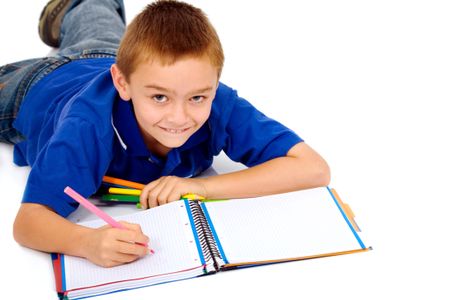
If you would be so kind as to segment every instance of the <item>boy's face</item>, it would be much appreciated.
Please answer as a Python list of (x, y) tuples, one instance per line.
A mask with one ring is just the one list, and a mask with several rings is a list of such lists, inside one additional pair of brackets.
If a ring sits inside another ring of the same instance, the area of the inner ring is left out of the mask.
[(132, 101), (136, 118), (148, 148), (157, 155), (165, 156), (173, 148), (180, 147), (206, 122), (210, 114), (212, 102), (215, 96), (218, 83), (218, 75), (217, 68), (213, 67), (208, 58), (198, 58), (189, 57), (178, 60), (170, 65), (162, 65), (160, 61), (156, 59), (145, 63), (141, 63), (131, 75), (127, 83), (116, 67), (112, 67), (112, 74), (115, 85), (122, 99)]

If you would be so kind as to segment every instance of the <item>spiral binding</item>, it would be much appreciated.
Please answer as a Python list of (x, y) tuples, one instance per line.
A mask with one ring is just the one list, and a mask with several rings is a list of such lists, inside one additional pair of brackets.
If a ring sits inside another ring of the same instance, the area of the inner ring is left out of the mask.
[(222, 257), (218, 248), (212, 232), (201, 207), (198, 201), (188, 201), (194, 222), (195, 229), (199, 238), (200, 243), (205, 260), (207, 263), (212, 261), (215, 269), (215, 271), (219, 271), (219, 265), (218, 260), (222, 261)]

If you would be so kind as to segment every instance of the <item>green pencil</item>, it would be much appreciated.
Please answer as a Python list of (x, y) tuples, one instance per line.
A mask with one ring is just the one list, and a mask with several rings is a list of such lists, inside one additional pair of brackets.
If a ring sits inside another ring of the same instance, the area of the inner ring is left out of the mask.
[(102, 195), (101, 199), (102, 201), (115, 202), (124, 202), (135, 203), (139, 203), (139, 196), (129, 195), (111, 194), (104, 194), (106, 195)]

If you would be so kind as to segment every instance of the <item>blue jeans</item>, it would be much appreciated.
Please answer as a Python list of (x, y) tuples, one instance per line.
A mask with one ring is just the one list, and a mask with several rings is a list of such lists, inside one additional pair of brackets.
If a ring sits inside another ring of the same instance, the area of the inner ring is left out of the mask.
[(100, 57), (114, 57), (125, 29), (125, 14), (123, 0), (73, 0), (64, 17), (61, 25), (60, 46), (54, 56), (31, 59), (13, 63), (0, 67), (0, 142), (15, 144), (25, 139), (12, 125), (18, 113), (22, 101), (32, 86), (55, 69), (73, 60)]

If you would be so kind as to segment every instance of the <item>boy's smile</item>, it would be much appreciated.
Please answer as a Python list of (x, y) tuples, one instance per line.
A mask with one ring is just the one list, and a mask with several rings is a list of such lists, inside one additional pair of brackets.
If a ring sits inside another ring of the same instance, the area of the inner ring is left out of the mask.
[(218, 83), (218, 73), (216, 68), (212, 66), (208, 58), (204, 57), (196, 58), (190, 56), (176, 60), (173, 64), (164, 64), (157, 59), (142, 63), (137, 68), (131, 75), (129, 83), (122, 77), (115, 64), (111, 69), (116, 86), (123, 100), (132, 100), (136, 118), (147, 146), (151, 151), (160, 156), (164, 156), (173, 148), (181, 147), (208, 119)]

